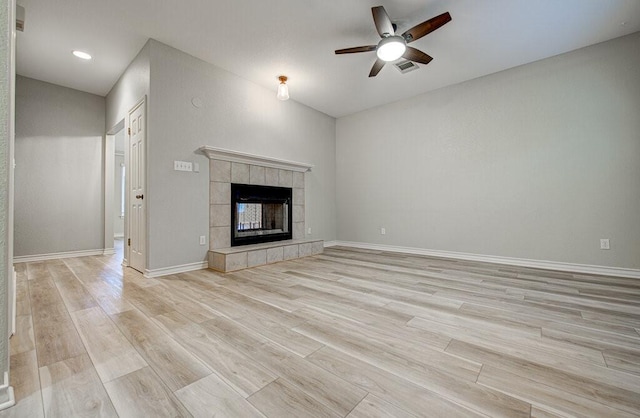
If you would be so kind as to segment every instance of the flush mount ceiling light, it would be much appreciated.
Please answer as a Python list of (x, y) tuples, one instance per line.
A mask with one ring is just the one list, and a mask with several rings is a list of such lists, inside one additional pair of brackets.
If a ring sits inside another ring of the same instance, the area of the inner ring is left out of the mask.
[(376, 51), (377, 57), (386, 62), (394, 61), (402, 57), (406, 50), (406, 42), (404, 38), (400, 36), (391, 36), (383, 38), (378, 44)]
[(289, 94), (288, 87), (286, 83), (288, 79), (287, 76), (282, 75), (278, 77), (280, 83), (278, 86), (277, 94), (277, 98), (284, 101), (289, 99)]
[(87, 60), (91, 60), (92, 58), (93, 57), (89, 54), (85, 52), (77, 50), (73, 50), (75, 51), (72, 51), (73, 55), (81, 59)]

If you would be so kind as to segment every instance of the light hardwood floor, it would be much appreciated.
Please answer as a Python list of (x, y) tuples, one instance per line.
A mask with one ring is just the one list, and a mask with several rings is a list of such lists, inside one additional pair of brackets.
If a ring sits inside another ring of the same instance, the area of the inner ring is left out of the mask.
[(85, 257), (15, 265), (18, 273), (17, 333), (11, 340), (11, 380), (18, 405), (0, 413), (0, 417), (151, 416), (303, 417), (563, 417), (572, 416), (617, 417), (640, 416), (640, 281), (344, 248), (329, 248), (321, 255), (223, 275), (207, 270), (150, 279), (120, 265), (121, 257)]

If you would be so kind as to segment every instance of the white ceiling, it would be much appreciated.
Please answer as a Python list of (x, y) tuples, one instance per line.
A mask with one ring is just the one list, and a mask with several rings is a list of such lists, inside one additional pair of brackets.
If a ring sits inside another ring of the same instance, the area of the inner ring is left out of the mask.
[[(640, 30), (640, 0), (634, 0), (256, 0), (17, 0), (26, 10), (25, 33), (18, 33), (17, 72), (21, 75), (105, 96), (148, 38), (154, 38), (276, 92), (278, 75), (287, 74), (292, 99), (335, 117), (339, 117), (370, 108), (635, 32)], [(382, 4), (400, 32), (448, 10), (453, 20), (438, 30), (410, 44), (435, 58), (430, 64), (406, 75), (387, 64), (375, 79), (367, 76), (375, 58), (374, 52), (335, 56), (334, 49), (375, 44), (380, 40), (372, 20), (370, 8)], [(94, 59), (88, 62), (77, 59), (70, 53), (74, 48), (92, 53)]]

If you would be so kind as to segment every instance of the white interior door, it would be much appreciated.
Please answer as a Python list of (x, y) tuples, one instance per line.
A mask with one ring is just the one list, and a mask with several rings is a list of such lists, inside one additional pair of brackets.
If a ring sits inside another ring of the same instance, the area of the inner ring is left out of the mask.
[(128, 203), (129, 207), (128, 224), (129, 266), (144, 273), (145, 265), (146, 230), (145, 201), (145, 103), (143, 100), (129, 112), (129, 160)]

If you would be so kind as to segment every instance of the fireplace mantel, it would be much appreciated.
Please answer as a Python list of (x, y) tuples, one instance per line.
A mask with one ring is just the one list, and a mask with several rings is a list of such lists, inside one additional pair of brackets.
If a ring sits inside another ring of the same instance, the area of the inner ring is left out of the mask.
[(294, 171), (303, 173), (311, 170), (313, 165), (305, 163), (296, 162), (267, 157), (236, 151), (218, 148), (210, 146), (202, 146), (197, 150), (207, 156), (211, 160), (219, 160), (240, 163), (257, 165), (267, 167)]

